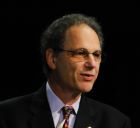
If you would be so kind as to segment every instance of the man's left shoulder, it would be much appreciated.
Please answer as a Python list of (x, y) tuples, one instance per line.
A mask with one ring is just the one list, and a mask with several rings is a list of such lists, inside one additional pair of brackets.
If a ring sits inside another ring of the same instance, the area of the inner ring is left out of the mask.
[(87, 104), (83, 106), (86, 107), (88, 109), (88, 113), (90, 118), (94, 123), (95, 127), (113, 128), (131, 128), (131, 123), (129, 117), (128, 117), (120, 111), (117, 109), (111, 106), (106, 104), (87, 97), (86, 97), (84, 101), (84, 104)]
[(129, 120), (129, 117), (127, 116), (119, 110), (112, 106), (101, 102), (99, 101), (93, 100), (95, 99), (87, 98), (88, 105), (89, 109), (91, 112), (92, 114), (92, 111), (96, 111), (97, 114), (102, 116), (103, 117), (107, 117), (111, 119), (124, 120)]

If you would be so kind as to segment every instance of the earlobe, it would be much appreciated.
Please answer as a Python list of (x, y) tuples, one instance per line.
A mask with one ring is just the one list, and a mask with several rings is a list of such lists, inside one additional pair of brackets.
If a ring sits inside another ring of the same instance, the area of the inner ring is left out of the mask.
[(46, 55), (46, 61), (49, 67), (53, 70), (57, 67), (56, 66), (55, 60), (56, 62), (53, 49), (49, 48), (51, 49), (47, 49), (46, 52), (45, 57)]

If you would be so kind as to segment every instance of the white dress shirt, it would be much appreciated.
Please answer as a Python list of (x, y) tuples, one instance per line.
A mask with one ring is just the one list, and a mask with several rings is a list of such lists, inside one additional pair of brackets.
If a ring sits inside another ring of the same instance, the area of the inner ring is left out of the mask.
[[(66, 105), (61, 101), (59, 97), (57, 96), (56, 95), (51, 88), (48, 82), (46, 84), (46, 92), (47, 96), (51, 111), (55, 127), (58, 127), (56, 126), (60, 123), (58, 122), (62, 122), (63, 118), (63, 114), (61, 109)], [(75, 113), (77, 114), (79, 107), (79, 105), (81, 98), (80, 96), (79, 98), (75, 103), (71, 105), (74, 109)], [(73, 114), (71, 114), (69, 118), (69, 124), (70, 128), (73, 128), (76, 116)]]

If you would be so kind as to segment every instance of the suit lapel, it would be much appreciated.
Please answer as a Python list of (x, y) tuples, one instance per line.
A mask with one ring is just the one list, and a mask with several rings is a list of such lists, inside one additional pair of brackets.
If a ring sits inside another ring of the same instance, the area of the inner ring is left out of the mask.
[(94, 123), (93, 120), (94, 122), (94, 117), (95, 113), (93, 111), (91, 114), (89, 103), (88, 105), (87, 99), (83, 96), (82, 96), (78, 112), (76, 118), (74, 128), (88, 128), (89, 127), (94, 128)]
[(33, 95), (32, 102), (30, 107), (31, 113), (31, 120), (29, 122), (29, 126), (30, 124), (31, 128), (54, 128), (54, 125), (52, 116), (51, 111), (49, 106), (48, 101), (46, 97), (46, 91), (45, 86), (46, 88), (45, 84), (40, 90)]

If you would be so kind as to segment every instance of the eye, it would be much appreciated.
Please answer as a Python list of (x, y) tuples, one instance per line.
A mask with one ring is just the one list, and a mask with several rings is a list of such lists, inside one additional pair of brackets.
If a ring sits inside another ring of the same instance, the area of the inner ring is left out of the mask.
[(76, 50), (74, 53), (75, 55), (86, 56), (88, 55), (88, 52), (84, 49), (78, 49), (80, 50)]
[(76, 51), (75, 53), (78, 55), (85, 55), (85, 52), (83, 51)]
[(94, 56), (98, 58), (102, 57), (101, 56), (101, 52), (96, 52), (92, 54), (94, 55)]

